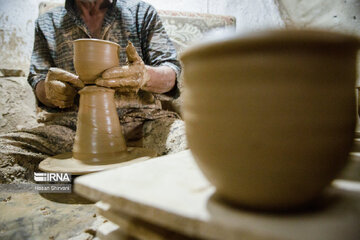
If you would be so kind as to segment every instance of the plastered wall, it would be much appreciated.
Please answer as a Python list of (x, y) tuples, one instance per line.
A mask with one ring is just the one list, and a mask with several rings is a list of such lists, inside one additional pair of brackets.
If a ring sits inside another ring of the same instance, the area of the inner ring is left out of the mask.
[[(282, 28), (286, 26), (305, 27), (318, 27), (341, 31), (360, 35), (360, 0), (224, 0), (220, 1), (216, 0), (145, 0), (156, 7), (157, 9), (194, 12), (236, 16), (237, 22), (237, 31), (240, 33), (270, 28)], [(38, 4), (45, 0), (0, 0), (0, 69), (21, 69), (23, 74), (27, 74), (33, 44), (34, 22), (38, 15)], [(54, 2), (63, 2), (63, 0), (47, 0)]]
[(274, 28), (283, 27), (284, 23), (282, 19), (276, 3), (274, 0), (221, 0), (223, 1), (215, 0), (178, 0), (174, 1), (158, 0), (144, 0), (150, 3), (154, 6), (159, 9), (181, 11), (197, 12), (222, 15), (228, 15), (236, 17), (237, 21), (237, 32), (245, 32), (267, 28)]
[(278, 0), (277, 2), (283, 19), (288, 26), (301, 27), (324, 28), (331, 30), (333, 30), (360, 35), (360, 0), (288, 0)]
[[(23, 74), (27, 74), (29, 66), (29, 62), (33, 45), (34, 23), (38, 15), (38, 5), (41, 0), (0, 0), (0, 69), (18, 69), (23, 70)], [(12, 74), (22, 74), (18, 72)]]
[[(298, 28), (319, 28), (342, 32), (359, 36), (360, 38), (360, 0), (277, 0), (276, 3), (278, 6), (280, 14), (286, 25), (286, 26)], [(358, 55), (358, 64), (357, 87), (360, 87), (360, 52)]]

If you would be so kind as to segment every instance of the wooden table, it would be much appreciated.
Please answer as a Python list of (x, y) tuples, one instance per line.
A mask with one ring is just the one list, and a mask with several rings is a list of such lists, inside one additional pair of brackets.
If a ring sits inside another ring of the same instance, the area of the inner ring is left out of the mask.
[[(94, 201), (100, 201), (97, 205), (98, 211), (114, 222), (121, 223), (109, 227), (112, 231), (113, 236), (120, 234), (126, 234), (134, 236), (140, 239), (168, 239), (161, 234), (179, 233), (172, 236), (182, 239), (190, 238), (215, 239), (322, 239), (330, 240), (335, 239), (360, 239), (360, 182), (339, 180), (334, 181), (320, 200), (308, 209), (295, 213), (281, 214), (257, 212), (228, 205), (216, 196), (214, 187), (210, 184), (202, 174), (195, 163), (190, 151), (185, 151), (175, 154), (161, 157), (102, 172), (79, 177), (75, 181), (75, 191), (80, 194)], [(103, 239), (112, 239), (109, 232)], [(136, 232), (141, 232), (140, 236)]]

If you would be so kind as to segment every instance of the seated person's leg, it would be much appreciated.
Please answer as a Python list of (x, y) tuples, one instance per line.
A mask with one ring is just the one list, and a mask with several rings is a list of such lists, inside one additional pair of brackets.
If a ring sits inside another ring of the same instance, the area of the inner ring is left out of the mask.
[(27, 130), (23, 130), (1, 135), (0, 136), (0, 183), (8, 183), (13, 182), (13, 183), (33, 181), (33, 172), (38, 170), (38, 165), (44, 158), (66, 152), (72, 151), (72, 148), (75, 135), (75, 129), (70, 128), (58, 125), (48, 125)]
[(154, 150), (160, 155), (170, 154), (178, 152), (187, 149), (187, 143), (185, 133), (185, 125), (183, 121), (179, 119), (173, 118), (161, 118), (154, 120), (145, 122), (143, 129), (144, 133), (143, 142), (143, 146)]

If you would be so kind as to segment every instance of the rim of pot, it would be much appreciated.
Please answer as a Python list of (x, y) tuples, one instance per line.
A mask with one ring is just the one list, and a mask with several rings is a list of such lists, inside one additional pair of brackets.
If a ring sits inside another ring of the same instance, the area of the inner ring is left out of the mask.
[(222, 36), (218, 36), (210, 38), (187, 49), (181, 54), (180, 58), (183, 62), (191, 58), (218, 57), (224, 55), (238, 54), (239, 52), (263, 50), (285, 50), (297, 48), (298, 49), (319, 49), (338, 48), (339, 51), (355, 49), (360, 48), (360, 40), (358, 36), (343, 33), (318, 29), (278, 29), (274, 30), (270, 30), (245, 34), (226, 33)]
[(73, 43), (80, 42), (97, 42), (110, 44), (117, 45), (115, 46), (120, 47), (120, 45), (114, 42), (106, 40), (96, 39), (87, 38), (83, 38), (81, 39), (77, 39), (73, 41)]

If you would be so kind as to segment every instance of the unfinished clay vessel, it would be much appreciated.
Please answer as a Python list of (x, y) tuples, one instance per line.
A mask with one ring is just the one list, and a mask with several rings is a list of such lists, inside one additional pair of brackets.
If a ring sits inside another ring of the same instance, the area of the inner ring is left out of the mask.
[(86, 84), (94, 84), (95, 80), (100, 77), (103, 71), (107, 69), (112, 67), (119, 66), (119, 58), (118, 54), (120, 47), (119, 45), (113, 42), (103, 40), (93, 39), (78, 39), (73, 42), (74, 50), (74, 66), (77, 73), (82, 81)]
[(346, 35), (319, 31), (284, 30), (261, 33), (245, 37), (234, 37), (197, 46), (185, 52), (181, 58), (184, 64), (184, 115), (189, 145), (198, 164), (208, 178), (217, 187), (217, 192), (225, 198), (236, 203), (254, 208), (275, 210), (293, 208), (307, 203), (316, 197), (335, 177), (345, 164), (352, 143), (355, 123), (355, 99), (354, 94), (356, 53), (359, 43), (357, 39)]
[(73, 157), (84, 162), (97, 163), (101, 161), (103, 165), (108, 160), (118, 158), (119, 153), (126, 151), (126, 143), (122, 133), (122, 131), (116, 109), (114, 98), (115, 90), (96, 86), (88, 86), (79, 91), (80, 103), (78, 115), (77, 129), (73, 149)]

